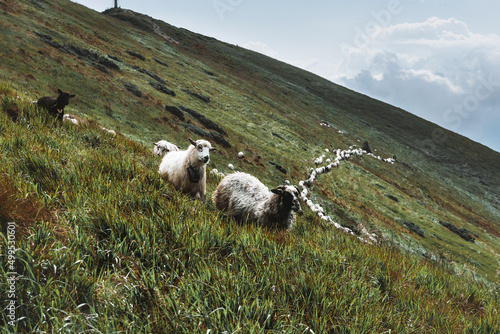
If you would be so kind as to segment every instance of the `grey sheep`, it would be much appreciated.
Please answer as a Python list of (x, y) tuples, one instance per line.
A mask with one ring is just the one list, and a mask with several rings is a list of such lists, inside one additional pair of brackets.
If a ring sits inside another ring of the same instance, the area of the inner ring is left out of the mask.
[(278, 186), (277, 188), (270, 190), (255, 177), (246, 173), (236, 172), (225, 177), (219, 184), (212, 197), (213, 202), (218, 210), (226, 211), (237, 220), (254, 222), (262, 226), (281, 230), (286, 229), (290, 229), (295, 220), (295, 212), (300, 211), (299, 194), (299, 189), (295, 186)]

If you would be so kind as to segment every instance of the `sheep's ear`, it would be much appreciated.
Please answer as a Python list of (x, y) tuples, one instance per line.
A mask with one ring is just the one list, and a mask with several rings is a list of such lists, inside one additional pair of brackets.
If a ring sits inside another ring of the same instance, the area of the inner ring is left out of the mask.
[(72, 98), (77, 96), (73, 94), (68, 97)]
[(208, 150), (213, 151), (218, 150), (218, 148), (216, 147), (212, 147)]
[(63, 94), (63, 92), (59, 89), (58, 88), (58, 93), (61, 94)]
[(283, 191), (282, 190), (282, 189), (277, 188), (275, 189), (271, 189), (271, 192), (275, 194), (281, 195)]
[(156, 146), (158, 146), (158, 143), (153, 143), (155, 142), (151, 143)]
[(190, 138), (188, 138), (189, 142), (194, 146), (196, 146), (196, 142)]

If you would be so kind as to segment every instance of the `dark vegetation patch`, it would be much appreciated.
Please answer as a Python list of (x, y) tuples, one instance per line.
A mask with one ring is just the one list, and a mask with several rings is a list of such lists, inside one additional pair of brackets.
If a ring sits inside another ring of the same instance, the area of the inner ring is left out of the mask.
[(189, 114), (196, 119), (204, 126), (208, 129), (214, 130), (220, 134), (223, 135), (227, 135), (227, 132), (223, 129), (216, 123), (200, 113), (192, 109), (186, 107), (180, 106), (179, 108), (183, 111)]
[(459, 236), (463, 239), (469, 242), (474, 242), (475, 238), (473, 237), (471, 232), (464, 228), (460, 228), (451, 223), (443, 221), (439, 221), (439, 225), (440, 224)]
[(99, 54), (95, 52), (79, 46), (71, 44), (62, 44), (55, 40), (49, 35), (44, 34), (34, 31), (33, 31), (42, 41), (59, 50), (62, 52), (75, 56), (85, 61), (93, 66), (98, 69), (106, 73), (109, 73), (109, 70), (120, 70), (120, 67), (114, 62), (110, 59)]
[(152, 59), (159, 64), (166, 67), (169, 67), (169, 65), (165, 62), (162, 61), (157, 58), (153, 57)]
[(183, 113), (178, 107), (174, 106), (166, 105), (164, 109), (177, 117), (182, 121), (186, 120), (185, 119), (185, 117)]
[(269, 164), (273, 165), (277, 170), (286, 175), (287, 174), (287, 170), (285, 168), (278, 164), (274, 162), (270, 161), (269, 160)]
[(164, 80), (156, 74), (153, 72), (145, 69), (138, 66), (130, 66), (134, 69), (141, 73), (145, 74), (149, 76), (158, 82), (164, 84), (166, 84), (165, 80)]
[(399, 220), (400, 223), (404, 225), (407, 229), (413, 232), (423, 238), (425, 238), (425, 232), (416, 224), (408, 220)]
[(120, 58), (116, 56), (108, 54), (108, 58), (109, 58), (118, 62), (123, 63), (123, 60)]
[(152, 87), (161, 92), (167, 95), (174, 96), (175, 98), (176, 94), (175, 91), (172, 90), (166, 87), (166, 86), (164, 83), (151, 81), (149, 83)]
[(128, 50), (125, 51), (131, 56), (139, 59), (143, 61), (147, 60), (146, 59), (145, 56), (144, 56), (141, 54), (134, 51)]
[(284, 141), (285, 141), (285, 138), (284, 138), (280, 135), (276, 133), (272, 132), (271, 133), (272, 135)]
[(388, 198), (397, 203), (399, 202), (399, 199), (396, 197), (392, 195), (385, 194), (384, 196)]
[(138, 97), (142, 97), (142, 91), (135, 85), (131, 83), (125, 81), (124, 86), (127, 90), (128, 91), (134, 95)]
[(204, 69), (203, 70), (204, 72), (210, 76), (215, 76), (215, 74), (211, 71)]
[(210, 98), (204, 95), (193, 91), (188, 89), (182, 89), (182, 91), (204, 102), (210, 103)]

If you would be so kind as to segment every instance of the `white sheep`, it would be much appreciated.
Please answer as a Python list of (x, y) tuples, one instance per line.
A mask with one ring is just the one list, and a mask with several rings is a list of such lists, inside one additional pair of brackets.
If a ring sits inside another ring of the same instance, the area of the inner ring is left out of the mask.
[(321, 157), (315, 159), (314, 162), (316, 166), (316, 167), (323, 163), (323, 158), (325, 158), (325, 157), (324, 153)]
[(261, 226), (279, 229), (289, 229), (295, 220), (295, 212), (300, 211), (299, 194), (299, 189), (295, 186), (278, 186), (277, 188), (270, 190), (255, 177), (245, 173), (237, 172), (227, 176), (221, 181), (213, 195), (212, 199), (217, 209), (226, 211), (237, 220), (242, 221), (246, 220), (257, 223)]
[(243, 152), (239, 152), (238, 155), (238, 156), (240, 159), (244, 157), (244, 153)]
[(101, 130), (104, 131), (105, 131), (113, 135), (114, 136), (116, 136), (116, 131), (110, 129), (104, 128), (106, 127), (101, 127)]
[(163, 156), (170, 152), (175, 151), (179, 151), (179, 148), (175, 145), (165, 140), (161, 140), (156, 143), (153, 143), (154, 146), (153, 153), (160, 156)]
[(225, 174), (221, 172), (220, 172), (215, 168), (210, 171), (210, 174), (214, 175), (215, 177), (224, 178), (225, 176)]
[(79, 125), (79, 123), (77, 119), (72, 115), (68, 114), (64, 114), (63, 117), (63, 121), (68, 121), (72, 123), (72, 124)]
[(192, 196), (197, 199), (202, 199), (206, 191), (206, 165), (209, 161), (210, 157), (210, 151), (215, 150), (207, 140), (197, 140), (196, 142), (189, 138), (191, 144), (186, 151), (173, 151), (163, 157), (162, 161), (159, 168), (159, 172), (160, 176), (167, 180), (177, 189)]

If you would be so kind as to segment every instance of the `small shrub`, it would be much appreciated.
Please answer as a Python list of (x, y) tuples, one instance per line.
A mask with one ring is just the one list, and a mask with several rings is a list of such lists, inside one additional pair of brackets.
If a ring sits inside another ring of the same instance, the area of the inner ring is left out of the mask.
[(471, 232), (464, 228), (460, 228), (448, 222), (443, 221), (439, 221), (439, 225), (440, 224), (459, 236), (463, 239), (469, 242), (474, 242), (475, 238), (472, 236)]
[(43, 207), (39, 201), (31, 196), (23, 196), (19, 190), (15, 187), (12, 179), (6, 173), (0, 173), (0, 221), (2, 232), (7, 230), (7, 224), (10, 222), (16, 222), (16, 238), (20, 238), (29, 233), (31, 227), (35, 221), (52, 221), (53, 219), (51, 212), (47, 209)]
[(9, 97), (5, 97), (2, 99), (2, 103), (1, 107), (3, 111), (7, 114), (12, 121), (17, 121), (21, 115), (22, 111), (22, 109), (18, 102), (15, 98)]
[(127, 90), (128, 91), (134, 95), (140, 98), (143, 96), (142, 93), (142, 91), (135, 85), (131, 83), (127, 82), (123, 84), (125, 85), (124, 86)]

